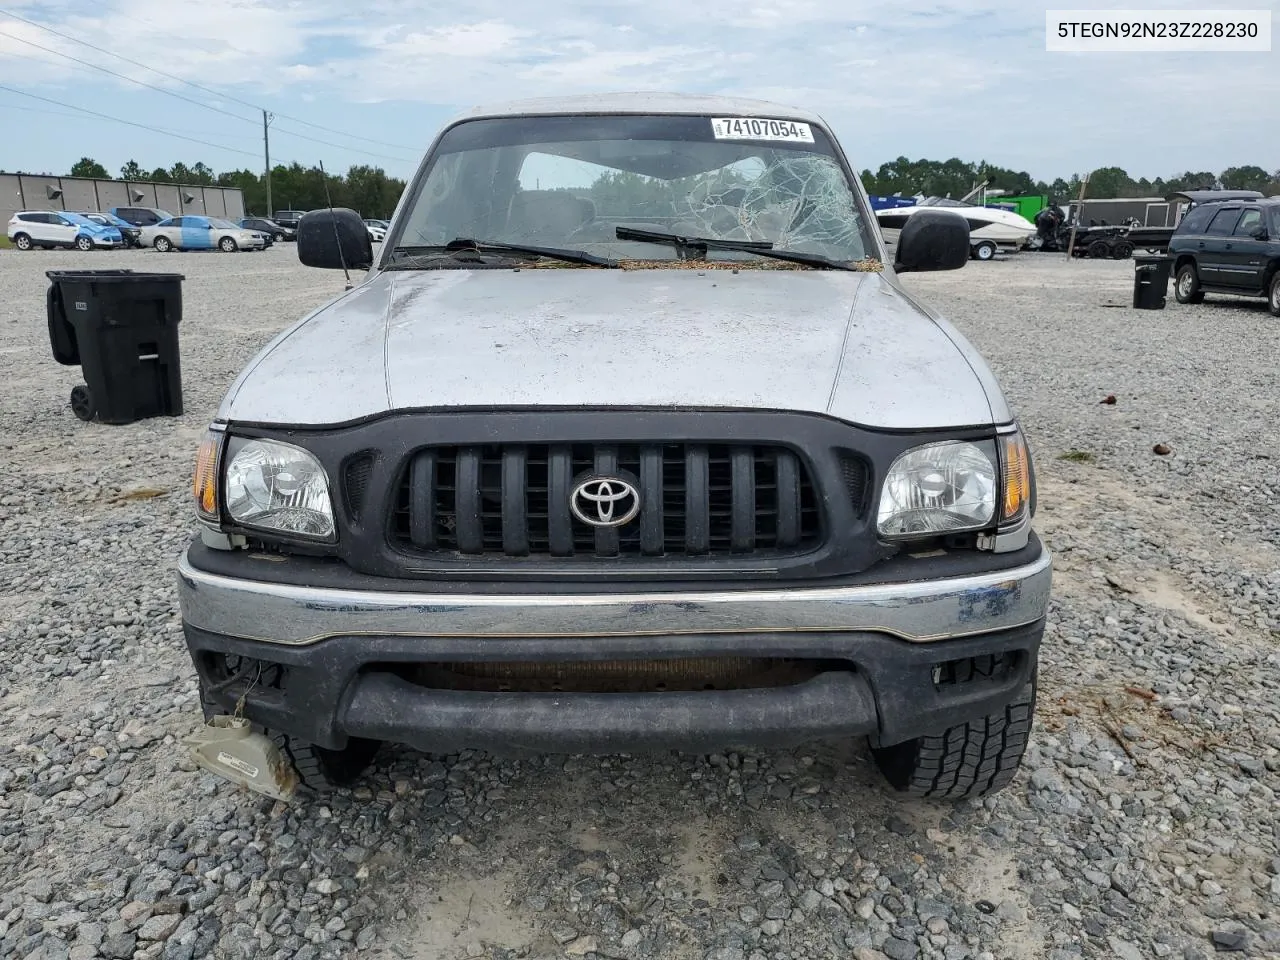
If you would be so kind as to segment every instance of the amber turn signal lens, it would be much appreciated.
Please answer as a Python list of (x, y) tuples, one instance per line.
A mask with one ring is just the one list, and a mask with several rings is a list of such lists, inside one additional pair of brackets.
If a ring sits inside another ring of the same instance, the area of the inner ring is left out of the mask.
[(1031, 471), (1028, 451), (1020, 431), (1000, 436), (1001, 469), (1002, 473), (1001, 524), (1006, 525), (1020, 521), (1029, 508), (1031, 496)]
[(221, 435), (210, 432), (200, 444), (193, 477), (193, 493), (196, 503), (197, 511), (204, 520), (218, 521), (217, 474), (217, 464)]

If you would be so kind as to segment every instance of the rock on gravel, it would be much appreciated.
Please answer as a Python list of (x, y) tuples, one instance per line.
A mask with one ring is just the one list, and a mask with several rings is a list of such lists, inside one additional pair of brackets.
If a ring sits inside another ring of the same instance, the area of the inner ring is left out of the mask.
[[(288, 806), (250, 795), (193, 767), (178, 747), (200, 714), (175, 603), (172, 566), (192, 530), (187, 491), (194, 448), (225, 387), (255, 351), (299, 315), (342, 290), (341, 275), (305, 270), (288, 244), (257, 255), (0, 253), (0, 689), (0, 958), (331, 958), (362, 954), (412, 958), (429, 943), (440, 957), (703, 957), (785, 960), (850, 956), (863, 960), (1209, 956), (1222, 949), (1260, 956), (1280, 954), (1280, 858), (1276, 795), (1280, 765), (1280, 485), (1276, 482), (1280, 339), (1261, 304), (1244, 302), (1130, 311), (1132, 265), (1029, 254), (904, 281), (976, 343), (1001, 378), (1035, 448), (1040, 486), (1038, 527), (1056, 555), (1055, 592), (1040, 674), (1041, 707), (1025, 771), (1002, 795), (949, 808), (904, 804), (887, 794), (862, 744), (686, 756), (496, 758), (473, 752), (437, 757), (387, 748), (359, 789)], [(66, 406), (77, 372), (51, 361), (44, 326), (45, 269), (107, 265), (186, 273), (182, 329), (186, 414), (122, 427), (80, 424)]]

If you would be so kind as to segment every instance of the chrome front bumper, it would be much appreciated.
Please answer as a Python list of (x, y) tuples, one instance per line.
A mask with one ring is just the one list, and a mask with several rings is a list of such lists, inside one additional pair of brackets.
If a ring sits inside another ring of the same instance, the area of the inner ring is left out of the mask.
[(227, 577), (195, 569), (185, 553), (179, 564), (179, 596), (185, 624), (226, 637), (293, 646), (312, 644), (330, 637), (361, 635), (482, 638), (584, 637), (701, 634), (874, 632), (921, 644), (1034, 624), (1045, 616), (1050, 592), (1052, 560), (1047, 549), (1036, 560), (1019, 567), (988, 574), (944, 579), (843, 587), (724, 591), (555, 594), (438, 594), (314, 588)]

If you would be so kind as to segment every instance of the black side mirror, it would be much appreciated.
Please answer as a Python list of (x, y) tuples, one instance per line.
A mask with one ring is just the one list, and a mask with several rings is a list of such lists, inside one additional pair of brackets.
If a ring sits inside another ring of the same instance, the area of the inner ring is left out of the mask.
[(298, 222), (296, 237), (299, 260), (303, 265), (329, 269), (367, 269), (373, 264), (373, 252), (368, 230), (359, 214), (347, 207), (307, 212)]
[(1249, 230), (1249, 236), (1254, 239), (1262, 241), (1268, 240), (1268, 233), (1264, 225), (1258, 225)]
[(961, 269), (968, 262), (970, 251), (969, 225), (962, 215), (941, 210), (920, 210), (907, 217), (897, 242), (894, 267), (896, 273)]

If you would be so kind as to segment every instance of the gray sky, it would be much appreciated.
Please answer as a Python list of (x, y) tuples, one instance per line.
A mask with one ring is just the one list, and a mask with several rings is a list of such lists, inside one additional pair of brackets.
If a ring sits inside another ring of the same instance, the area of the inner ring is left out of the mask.
[[(114, 172), (130, 157), (150, 167), (200, 160), (216, 169), (261, 168), (261, 116), (237, 99), (285, 114), (273, 127), (273, 159), (340, 168), (367, 162), (404, 176), (444, 119), (475, 103), (557, 93), (657, 89), (756, 97), (815, 108), (832, 123), (856, 166), (873, 168), (898, 156), (986, 160), (1048, 179), (1115, 163), (1140, 178), (1249, 163), (1280, 170), (1280, 52), (1261, 53), (1069, 54), (1045, 52), (1045, 7), (1009, 0), (870, 2), (866, 0), (751, 0), (709, 5), (677, 0), (512, 3), (481, 0), (455, 4), (417, 0), (102, 0), (91, 7), (82, 0), (0, 0), (1, 8), (228, 95), (216, 98), (0, 15), (0, 66), (5, 86), (206, 142), (201, 145), (87, 116), (0, 89), (0, 167), (64, 172), (82, 154), (93, 156)], [(218, 113), (103, 74), (32, 46), (31, 42), (167, 88), (226, 112)], [(1280, 24), (1280, 4), (1165, 3), (1126, 5), (1164, 9), (1269, 9)], [(298, 121), (323, 125), (363, 139), (320, 131)]]

